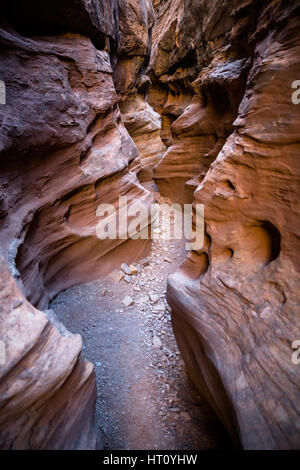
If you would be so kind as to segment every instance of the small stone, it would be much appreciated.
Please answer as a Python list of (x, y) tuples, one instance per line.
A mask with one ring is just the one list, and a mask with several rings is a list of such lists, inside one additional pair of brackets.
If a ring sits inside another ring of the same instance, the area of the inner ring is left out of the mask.
[(140, 261), (140, 265), (141, 267), (145, 267), (149, 266), (149, 260), (147, 259), (143, 259), (145, 260)]
[(125, 263), (122, 263), (121, 266), (121, 270), (127, 275), (131, 275), (131, 271), (129, 266)]
[(164, 260), (165, 262), (172, 263), (172, 261), (167, 257), (165, 257)]
[(159, 295), (154, 293), (150, 293), (149, 296), (151, 302), (155, 304), (156, 303), (159, 301)]
[(137, 267), (133, 265), (130, 265), (129, 267), (131, 274), (131, 275), (138, 274), (138, 272), (139, 272)]
[(107, 290), (104, 288), (101, 293), (101, 295), (103, 298), (106, 294)]
[(162, 347), (162, 343), (160, 339), (159, 340), (158, 336), (153, 336), (153, 340), (152, 340), (154, 348), (156, 349), (160, 349)]
[(122, 302), (124, 306), (125, 305), (127, 307), (128, 307), (134, 304), (134, 300), (129, 296), (126, 296), (123, 300)]
[(164, 312), (165, 310), (165, 306), (163, 305), (157, 305), (153, 310), (154, 313)]

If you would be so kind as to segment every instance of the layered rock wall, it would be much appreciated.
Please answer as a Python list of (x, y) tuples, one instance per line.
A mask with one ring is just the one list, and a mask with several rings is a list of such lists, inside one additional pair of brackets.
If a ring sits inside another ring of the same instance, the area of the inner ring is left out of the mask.
[(148, 12), (151, 18), (152, 7), (149, 1), (66, 1), (62, 2), (11, 2), (3, 7), (0, 34), (0, 79), (6, 83), (7, 104), (0, 107), (1, 136), (0, 141), (0, 213), (1, 279), (1, 338), (6, 348), (6, 363), (1, 367), (1, 383), (0, 446), (5, 449), (44, 448), (95, 448), (97, 441), (94, 419), (96, 393), (93, 367), (81, 355), (81, 339), (66, 332), (52, 317), (34, 308), (47, 309), (49, 301), (60, 291), (70, 286), (99, 277), (119, 266), (121, 259), (129, 262), (146, 254), (149, 247), (147, 240), (100, 240), (97, 236), (97, 207), (104, 203), (114, 205), (119, 212), (119, 196), (127, 196), (129, 207), (139, 201), (151, 209), (152, 195), (138, 182), (137, 173), (142, 169), (138, 150), (124, 125), (119, 107), (118, 85), (126, 71), (126, 56), (137, 72), (127, 78), (128, 94), (134, 92), (141, 65), (147, 58), (149, 42)]
[[(201, 203), (205, 205), (205, 243), (203, 249), (189, 254), (183, 266), (169, 279), (168, 298), (173, 310), (173, 327), (181, 351), (194, 382), (211, 403), (237, 444), (249, 449), (275, 449), (300, 448), (299, 366), (292, 362), (292, 344), (299, 336), (299, 298), (297, 290), (299, 283), (299, 193), (299, 108), (292, 103), (292, 84), (299, 76), (299, 2), (213, 2), (157, 2), (158, 20), (151, 60), (154, 90), (149, 92), (152, 105), (163, 115), (170, 113), (167, 142), (169, 147), (161, 162), (154, 168), (154, 177), (163, 194), (181, 202)], [(175, 106), (170, 107), (168, 103), (173, 90)], [(182, 104), (188, 95), (187, 88), (191, 94), (190, 102)]]
[(1, 256), (0, 261), (1, 339), (5, 344), (6, 362), (0, 366), (0, 443), (1, 449), (94, 449), (101, 446), (94, 423), (94, 411), (96, 396), (96, 386), (93, 365), (85, 360), (81, 354), (82, 341), (80, 335), (72, 335), (61, 325), (56, 322), (49, 311), (49, 316), (33, 307), (24, 297), (8, 269), (5, 261)]
[(237, 445), (246, 448), (300, 448), (299, 367), (292, 362), (292, 342), (299, 338), (299, 202), (299, 109), (291, 100), (293, 82), (299, 79), (299, 1), (219, 0), (110, 0), (37, 2), (11, 1), (3, 6), (0, 27), (0, 79), (6, 83), (7, 105), (0, 105), (0, 300), (1, 338), (6, 347), (6, 362), (0, 366), (0, 446), (5, 449), (94, 448), (98, 445), (93, 414), (96, 394), (93, 367), (81, 355), (81, 337), (69, 334), (46, 309), (50, 299), (65, 288), (103, 275), (122, 262), (145, 256), (150, 245), (144, 240), (98, 240), (96, 210), (100, 203), (113, 204), (118, 212), (119, 196), (127, 196), (130, 206), (140, 200), (150, 209), (152, 177), (164, 196), (180, 203), (205, 204), (205, 244), (202, 250), (190, 252), (181, 269), (169, 278), (168, 295), (175, 335), (192, 379), (217, 412)]

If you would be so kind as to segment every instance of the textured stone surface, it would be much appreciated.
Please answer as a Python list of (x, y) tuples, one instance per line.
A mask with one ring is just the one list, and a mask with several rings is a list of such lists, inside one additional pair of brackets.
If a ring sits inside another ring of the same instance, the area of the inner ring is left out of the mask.
[(161, 117), (149, 104), (143, 95), (139, 94), (120, 104), (120, 107), (124, 124), (135, 143), (139, 151), (141, 159), (141, 170), (138, 175), (139, 181), (144, 182), (152, 181), (153, 175), (153, 168), (161, 159), (165, 153), (166, 148), (161, 139)]
[[(52, 297), (62, 289), (79, 282), (94, 278), (111, 268), (110, 264), (99, 261), (124, 240), (114, 240), (100, 241), (96, 236), (96, 226), (99, 220), (96, 216), (97, 207), (102, 202), (116, 204), (117, 209), (119, 195), (127, 194), (129, 203), (140, 199), (150, 205), (151, 195), (140, 186), (134, 173), (129, 172), (129, 165), (138, 156), (137, 149), (121, 121), (109, 60), (106, 52), (96, 50), (89, 39), (75, 36), (61, 37), (55, 41), (43, 39), (33, 41), (3, 32), (3, 41), (7, 44), (16, 44), (18, 49), (16, 54), (5, 52), (1, 64), (8, 91), (8, 105), (1, 109), (3, 122), (1, 163), (2, 213), (1, 245), (8, 251), (10, 262), (14, 262), (21, 275), (27, 297), (33, 304), (44, 308)], [(134, 252), (145, 249), (145, 241), (135, 243)], [(126, 247), (127, 257), (130, 262), (130, 247)], [(32, 66), (36, 70), (33, 81), (31, 73)], [(14, 191), (5, 191), (11, 185)]]
[(140, 183), (147, 183), (150, 188), (153, 175), (152, 169), (160, 160), (166, 149), (161, 139), (161, 116), (150, 106), (146, 95), (146, 91), (150, 84), (147, 68), (150, 57), (152, 33), (154, 22), (154, 14), (151, 0), (123, 0), (120, 12), (120, 30), (118, 36), (118, 57), (114, 71), (114, 82), (118, 93), (120, 109), (125, 127), (134, 141), (140, 153), (142, 168), (138, 175)]
[[(179, 271), (170, 277), (167, 297), (173, 311), (172, 318), (174, 331), (183, 356), (194, 382), (211, 403), (236, 442), (249, 449), (275, 449), (300, 448), (299, 366), (292, 363), (292, 342), (299, 337), (299, 258), (299, 162), (299, 108), (291, 103), (292, 83), (299, 75), (299, 3), (267, 2), (258, 8), (257, 2), (235, 2), (232, 17), (234, 23), (228, 36), (211, 41), (195, 47), (197, 55), (205, 58), (205, 65), (196, 62), (190, 85), (193, 91), (191, 103), (171, 125), (172, 134), (168, 151), (153, 173), (164, 195), (186, 201), (195, 189), (193, 202), (205, 204), (206, 237), (203, 249), (198, 252), (191, 252)], [(165, 46), (170, 30), (157, 32), (157, 50), (152, 59), (157, 84), (152, 103), (163, 112), (164, 104), (158, 98), (166, 95), (159, 90), (167, 79), (167, 86), (176, 81), (175, 74), (189, 75), (188, 67), (180, 71), (180, 58), (186, 49), (179, 41)], [(166, 14), (174, 7), (182, 22), (189, 21), (184, 9), (193, 2), (174, 2)], [(218, 18), (217, 2), (211, 2), (212, 18)], [(202, 25), (208, 24), (207, 15), (206, 11)], [(174, 33), (180, 31), (175, 22)], [(174, 75), (174, 63), (179, 67)], [(191, 36), (197, 38), (196, 30)]]
[(153, 45), (150, 64), (150, 71), (154, 85), (149, 91), (149, 102), (163, 116), (162, 139), (169, 148), (162, 160), (154, 169), (154, 176), (156, 183), (163, 194), (180, 203), (191, 203), (193, 192), (207, 171), (211, 163), (216, 157), (232, 129), (232, 123), (237, 114), (237, 109), (245, 88), (247, 61), (235, 48), (229, 49), (227, 36), (232, 25), (231, 10), (228, 2), (212, 2), (178, 1), (171, 2), (159, 2), (156, 24), (153, 33)]
[(32, 306), (24, 297), (11, 275), (4, 258), (0, 256), (0, 304), (1, 340), (6, 344), (6, 364), (0, 366), (0, 449), (73, 449), (94, 449), (97, 444), (93, 415), (96, 397), (96, 386), (93, 365), (85, 361), (81, 355), (82, 340), (80, 336), (71, 334), (49, 314), (50, 318)]
[[(11, 298), (2, 314), (9, 319), (1, 325), (1, 339), (7, 342), (9, 365), (1, 368), (3, 409), (1, 413), (1, 448), (94, 448), (96, 444), (93, 412), (95, 404), (95, 382), (92, 366), (80, 357), (81, 341), (79, 336), (60, 335), (49, 319), (31, 305), (45, 310), (50, 299), (69, 286), (100, 277), (118, 266), (121, 259), (128, 262), (146, 255), (149, 242), (145, 240), (99, 240), (96, 235), (97, 223), (96, 210), (100, 203), (113, 204), (118, 211), (119, 195), (127, 195), (129, 205), (141, 201), (150, 207), (152, 196), (138, 181), (136, 174), (141, 167), (138, 151), (122, 121), (111, 66), (116, 50), (124, 57), (129, 53), (124, 45), (131, 32), (126, 30), (119, 36), (124, 10), (128, 2), (55, 2), (48, 5), (49, 16), (34, 2), (18, 2), (20, 9), (11, 9), (16, 2), (6, 5), (0, 31), (1, 51), (0, 77), (6, 82), (7, 104), (0, 107), (1, 136), (0, 141), (0, 244), (3, 255), (3, 296)], [(12, 308), (16, 286), (7, 273), (8, 265), (18, 282), (24, 304), (16, 313)], [(137, 31), (132, 48), (139, 41), (147, 48), (147, 34)], [(27, 377), (26, 381), (18, 378), (18, 369)], [(30, 37), (37, 34), (49, 34), (48, 37)], [(30, 320), (27, 334), (21, 332)], [(140, 6), (143, 12), (146, 4), (143, 0)]]
[(299, 367), (291, 362), (291, 343), (299, 337), (299, 169), (299, 108), (291, 103), (292, 82), (299, 79), (299, 2), (240, 0), (233, 1), (179, 0), (94, 0), (41, 2), (7, 1), (0, 23), (0, 79), (6, 83), (7, 105), (0, 105), (0, 164), (1, 338), (6, 344), (8, 362), (0, 368), (0, 447), (5, 448), (95, 448), (97, 439), (93, 416), (95, 389), (93, 367), (81, 357), (81, 337), (70, 335), (52, 316), (36, 309), (46, 309), (51, 298), (69, 286), (103, 276), (123, 262), (129, 263), (147, 253), (147, 241), (98, 240), (96, 210), (99, 203), (111, 203), (118, 209), (118, 196), (127, 195), (130, 205), (139, 200), (150, 206), (153, 195), (145, 188), (153, 177), (163, 195), (180, 202), (205, 203), (206, 243), (200, 252), (191, 252), (179, 271), (170, 277), (168, 292), (175, 335), (193, 381), (215, 409), (236, 443), (246, 448), (300, 448)]

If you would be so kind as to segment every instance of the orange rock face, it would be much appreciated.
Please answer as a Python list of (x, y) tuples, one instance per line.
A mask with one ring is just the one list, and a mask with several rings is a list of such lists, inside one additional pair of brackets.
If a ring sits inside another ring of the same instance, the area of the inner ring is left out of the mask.
[(201, 250), (190, 252), (180, 270), (169, 278), (168, 293), (175, 335), (189, 372), (196, 386), (211, 404), (238, 446), (248, 449), (294, 449), (300, 447), (299, 366), (292, 361), (292, 344), (300, 335), (299, 304), (299, 193), (299, 127), (300, 105), (292, 103), (293, 83), (300, 79), (299, 2), (240, 0), (229, 1), (183, 0), (88, 0), (58, 2), (12, 2), (4, 3), (0, 29), (0, 80), (6, 84), (6, 104), (0, 106), (0, 341), (5, 347), (5, 361), (0, 360), (0, 447), (6, 449), (93, 449), (101, 446), (94, 423), (96, 392), (93, 366), (82, 357), (80, 335), (71, 335), (47, 309), (50, 300), (65, 288), (103, 276), (124, 262), (144, 257), (150, 245), (146, 240), (98, 240), (96, 208), (103, 203), (113, 204), (118, 212), (119, 196), (127, 196), (130, 206), (140, 200), (151, 210), (153, 179), (163, 195), (177, 202), (205, 204), (205, 244)]
[[(154, 176), (162, 193), (182, 202), (190, 200), (205, 205), (205, 243), (202, 250), (190, 253), (179, 271), (169, 278), (168, 298), (173, 311), (173, 328), (183, 356), (194, 382), (211, 403), (236, 442), (247, 449), (277, 449), (300, 448), (300, 433), (299, 366), (292, 362), (292, 344), (299, 336), (300, 328), (299, 305), (299, 214), (299, 107), (292, 103), (292, 84), (299, 76), (299, 19), (296, 13), (297, 2), (287, 8), (279, 2), (269, 2), (260, 9), (255, 2), (237, 2), (231, 16), (234, 21), (224, 37), (220, 34), (214, 39), (213, 29), (207, 30), (209, 12), (202, 8), (205, 46), (197, 44), (197, 31), (193, 32), (195, 54), (204, 56), (205, 66), (196, 61), (191, 86), (194, 93), (190, 103), (171, 125), (172, 140), (166, 154), (154, 170)], [(180, 31), (189, 25), (184, 9), (189, 2), (177, 2), (177, 18), (173, 27), (174, 40), (166, 53), (165, 41), (171, 30), (159, 30), (156, 50), (152, 62), (158, 89), (166, 82), (170, 89), (175, 81), (180, 89), (180, 78), (191, 73), (188, 68), (180, 69), (183, 44), (179, 42)], [(214, 19), (218, 18), (219, 6), (215, 4), (215, 12)], [(228, 10), (224, 15), (224, 28), (228, 17)], [(156, 95), (153, 99), (154, 105), (159, 102)]]
[[(3, 139), (2, 177), (3, 187), (13, 185), (15, 191), (5, 193), (3, 204), (11, 208), (4, 219), (1, 234), (2, 245), (14, 260), (16, 268), (21, 274), (25, 295), (34, 305), (45, 308), (51, 298), (64, 288), (98, 276), (111, 267), (100, 260), (125, 240), (114, 240), (100, 241), (96, 235), (97, 218), (96, 214), (97, 206), (103, 202), (117, 205), (119, 196), (126, 194), (130, 203), (140, 199), (146, 203), (151, 204), (151, 195), (140, 186), (135, 174), (128, 168), (138, 157), (138, 152), (122, 122), (113, 81), (109, 57), (105, 51), (97, 51), (89, 39), (74, 36), (57, 38), (56, 42), (45, 40), (34, 41), (4, 33), (6, 41), (18, 41), (19, 55), (29, 56), (29, 60), (8, 56), (5, 78), (8, 89), (8, 105), (4, 108), (6, 124)], [(25, 96), (20, 91), (21, 84), (10, 90), (16, 68), (28, 90)], [(34, 86), (30, 86), (31, 78), (30, 69), (35, 65), (37, 69)], [(22, 107), (23, 112), (15, 124), (15, 110)], [(143, 254), (145, 242), (136, 248)], [(130, 259), (130, 245), (126, 250)], [(140, 164), (135, 161), (137, 169)]]
[[(32, 17), (21, 7), (14, 11), (9, 4), (4, 7), (5, 20), (0, 30), (1, 52), (0, 78), (6, 84), (7, 104), (0, 107), (1, 136), (0, 141), (0, 233), (1, 259), (1, 301), (5, 307), (1, 311), (0, 339), (6, 345), (6, 364), (0, 367), (1, 384), (0, 447), (17, 449), (58, 448), (96, 448), (97, 434), (94, 426), (95, 386), (93, 367), (81, 357), (81, 339), (55, 327), (56, 320), (33, 307), (46, 310), (49, 302), (60, 291), (70, 286), (100, 277), (120, 266), (120, 260), (127, 262), (146, 256), (149, 245), (149, 240), (100, 240), (97, 236), (97, 207), (104, 203), (114, 205), (118, 213), (119, 196), (126, 195), (130, 209), (132, 203), (141, 202), (150, 209), (153, 195), (140, 184), (137, 175), (141, 168), (138, 150), (123, 123), (119, 107), (112, 66), (114, 50), (124, 58), (133, 49), (143, 62), (147, 54), (148, 40), (147, 11), (153, 12), (150, 2), (140, 2), (139, 19), (135, 15), (132, 2), (71, 2), (66, 10), (57, 2), (51, 2), (49, 17), (37, 6)], [(15, 301), (22, 298), (22, 306), (14, 308)], [(61, 14), (67, 17), (65, 25), (61, 23)], [(134, 77), (128, 79), (129, 90)], [(30, 1), (26, 8), (34, 7)]]
[(4, 259), (1, 257), (0, 271), (1, 331), (1, 339), (6, 345), (5, 353), (6, 359), (5, 364), (0, 366), (0, 401), (1, 405), (0, 424), (0, 445), (2, 449), (92, 449), (96, 447), (97, 441), (93, 416), (96, 397), (96, 389), (93, 365), (84, 360), (81, 354), (82, 341), (80, 335), (72, 335), (52, 317), (34, 308), (24, 297), (11, 275)]

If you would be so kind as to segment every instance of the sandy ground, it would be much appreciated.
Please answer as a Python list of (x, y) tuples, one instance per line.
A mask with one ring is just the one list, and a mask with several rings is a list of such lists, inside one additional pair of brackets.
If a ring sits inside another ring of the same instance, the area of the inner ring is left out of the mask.
[[(166, 302), (165, 297), (168, 273), (174, 272), (185, 256), (183, 244), (180, 240), (163, 240), (165, 226), (159, 225), (160, 239), (153, 241), (149, 264), (145, 266), (138, 265), (139, 272), (135, 275), (125, 276), (119, 281), (120, 272), (113, 272), (105, 279), (74, 287), (62, 293), (50, 304), (59, 319), (72, 332), (81, 334), (84, 344), (83, 348), (85, 357), (95, 365), (98, 392), (96, 413), (98, 425), (106, 449), (114, 450), (121, 449), (200, 450), (229, 448), (231, 444), (223, 427), (205, 401), (194, 389), (188, 378), (176, 344), (171, 325), (169, 308)], [(126, 306), (122, 303), (129, 295), (128, 304), (132, 301), (132, 305)]]

